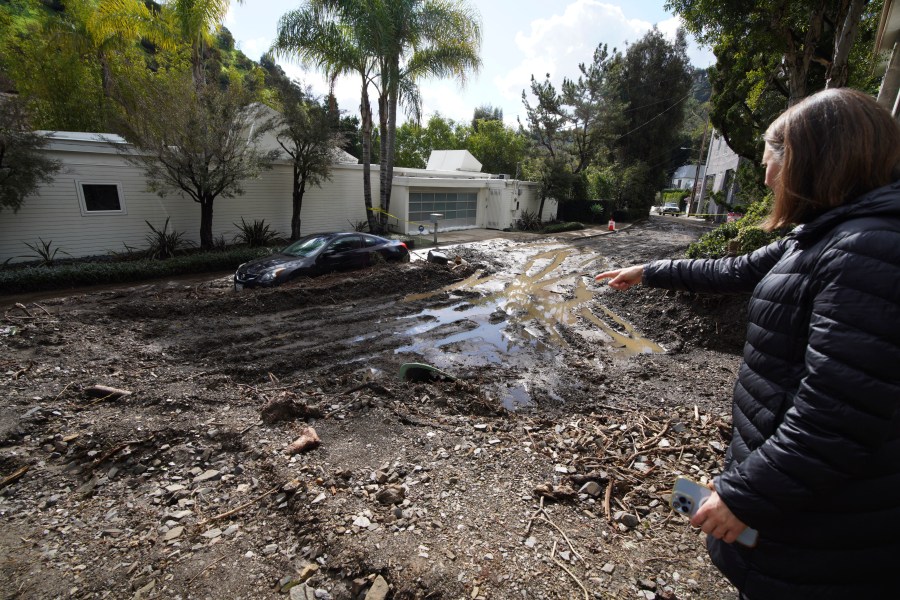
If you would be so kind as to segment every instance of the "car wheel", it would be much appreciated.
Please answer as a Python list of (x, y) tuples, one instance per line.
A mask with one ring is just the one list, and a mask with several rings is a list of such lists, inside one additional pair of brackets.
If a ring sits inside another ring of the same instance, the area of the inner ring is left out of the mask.
[(400, 260), (400, 262), (408, 263), (411, 261), (411, 257), (409, 253), (408, 252), (402, 256)]

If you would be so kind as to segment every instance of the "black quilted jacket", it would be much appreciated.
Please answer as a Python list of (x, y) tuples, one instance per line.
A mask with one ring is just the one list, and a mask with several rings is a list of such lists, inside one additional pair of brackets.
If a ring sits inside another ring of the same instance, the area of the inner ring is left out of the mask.
[(701, 292), (752, 292), (743, 362), (735, 388), (733, 412), (734, 434), (722, 475), (715, 480), (718, 493), (738, 518), (760, 532), (759, 544), (753, 550), (708, 539), (711, 558), (727, 577), (752, 600), (900, 598), (897, 570), (900, 565), (900, 180), (795, 229), (788, 237), (748, 255), (720, 260), (657, 261), (645, 266), (643, 282), (650, 286)]

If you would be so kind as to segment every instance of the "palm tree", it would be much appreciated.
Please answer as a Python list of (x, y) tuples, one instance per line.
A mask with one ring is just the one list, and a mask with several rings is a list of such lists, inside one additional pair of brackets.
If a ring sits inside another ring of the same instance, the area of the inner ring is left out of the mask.
[(379, 105), (382, 113), (384, 143), (381, 158), (381, 205), (384, 211), (383, 220), (390, 209), (396, 135), (397, 108), (403, 98), (417, 99), (417, 81), (430, 77), (454, 77), (464, 84), (468, 71), (477, 71), (480, 67), (481, 26), (478, 14), (462, 0), (393, 0), (383, 4), (382, 18), (374, 28), (376, 32), (384, 99)]
[[(283, 17), (279, 25), (279, 38), (273, 49), (282, 56), (293, 54), (303, 61), (323, 69), (331, 79), (350, 72), (360, 74), (363, 84), (362, 118), (364, 125), (364, 169), (368, 168), (368, 159), (365, 123), (372, 124), (368, 93), (369, 84), (377, 88), (381, 142), (380, 189), (383, 227), (390, 207), (398, 105), (402, 103), (417, 118), (420, 107), (417, 82), (424, 77), (456, 77), (464, 81), (467, 71), (479, 69), (481, 63), (479, 53), (481, 39), (480, 24), (475, 12), (459, 0), (309, 0), (304, 7)], [(364, 182), (366, 193), (370, 193), (369, 182)], [(371, 199), (367, 196), (366, 207), (371, 209)], [(370, 228), (374, 229), (370, 210)]]
[[(176, 26), (181, 36), (191, 44), (191, 55), (192, 71), (195, 84), (202, 87), (206, 82), (204, 63), (204, 53), (206, 45), (210, 42), (213, 33), (219, 26), (225, 17), (230, 6), (230, 0), (173, 0), (166, 5), (171, 11)], [(242, 4), (242, 0), (237, 1)]]
[(136, 47), (139, 42), (146, 40), (164, 49), (174, 49), (174, 44), (157, 12), (151, 11), (141, 0), (68, 0), (65, 4), (65, 10), (60, 19), (52, 21), (47, 33), (63, 47), (76, 54), (85, 62), (99, 65), (101, 94), (98, 98), (100, 117), (105, 122), (108, 118), (106, 100), (115, 96), (115, 88), (111, 60)]
[(368, 32), (361, 19), (354, 21), (343, 18), (343, 12), (336, 2), (328, 0), (309, 0), (303, 7), (285, 14), (279, 20), (277, 36), (271, 50), (276, 56), (292, 58), (304, 65), (312, 66), (324, 72), (332, 87), (341, 75), (359, 75), (361, 86), (360, 108), (362, 136), (363, 192), (370, 232), (376, 230), (375, 214), (372, 209), (371, 176), (371, 144), (373, 128), (372, 110), (369, 95), (369, 85), (375, 85), (376, 61), (369, 47)]

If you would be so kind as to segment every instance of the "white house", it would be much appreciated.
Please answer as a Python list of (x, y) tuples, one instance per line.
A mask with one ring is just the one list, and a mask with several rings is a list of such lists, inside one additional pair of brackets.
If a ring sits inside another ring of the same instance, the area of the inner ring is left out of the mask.
[[(183, 233), (185, 238), (199, 243), (200, 207), (188, 197), (174, 192), (162, 198), (148, 190), (142, 169), (127, 162), (109, 142), (124, 144), (120, 137), (88, 133), (52, 132), (46, 151), (64, 166), (51, 181), (25, 200), (19, 212), (0, 211), (0, 261), (17, 262), (36, 258), (24, 243), (48, 242), (73, 257), (100, 255), (146, 246), (147, 221), (159, 230), (169, 217), (169, 229)], [(478, 171), (395, 168), (389, 222), (395, 232), (429, 234), (432, 213), (441, 213), (439, 229), (512, 227), (525, 209), (536, 212), (539, 206), (538, 186), (534, 183), (503, 179)], [(292, 173), (290, 162), (283, 160), (256, 179), (243, 182), (244, 196), (215, 199), (212, 234), (230, 243), (238, 231), (235, 222), (261, 220), (285, 235), (290, 232)], [(336, 160), (330, 181), (305, 191), (301, 215), (303, 233), (350, 229), (367, 218), (362, 193), (362, 165)], [(372, 165), (373, 203), (378, 204), (378, 165)], [(555, 218), (556, 202), (546, 202), (543, 219)], [(456, 157), (460, 166), (473, 165), (467, 157)]]
[(700, 164), (698, 172), (698, 165), (688, 164), (678, 167), (672, 176), (671, 181), (671, 187), (681, 189), (690, 189), (694, 186), (694, 182), (698, 179), (703, 179), (705, 172), (705, 166)]
[(714, 130), (709, 146), (705, 171), (705, 175), (701, 181), (701, 185), (690, 211), (692, 214), (725, 215), (725, 208), (716, 204), (712, 198), (712, 193), (721, 191), (725, 194), (724, 199), (727, 204), (733, 204), (734, 195), (737, 191), (736, 178), (737, 171), (743, 159), (730, 148), (722, 135)]

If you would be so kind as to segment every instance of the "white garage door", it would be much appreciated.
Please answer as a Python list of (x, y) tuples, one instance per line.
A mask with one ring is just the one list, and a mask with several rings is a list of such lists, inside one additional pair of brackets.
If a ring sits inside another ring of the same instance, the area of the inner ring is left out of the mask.
[(415, 223), (426, 224), (431, 222), (431, 213), (439, 213), (444, 214), (439, 223), (443, 227), (476, 226), (477, 202), (477, 193), (469, 191), (413, 192), (409, 193), (409, 220)]

